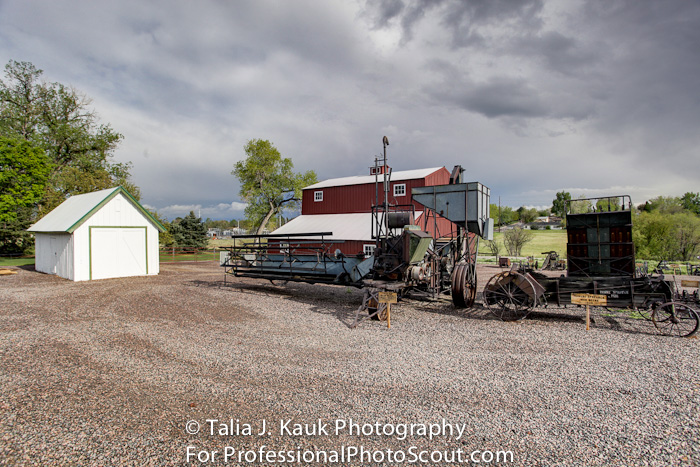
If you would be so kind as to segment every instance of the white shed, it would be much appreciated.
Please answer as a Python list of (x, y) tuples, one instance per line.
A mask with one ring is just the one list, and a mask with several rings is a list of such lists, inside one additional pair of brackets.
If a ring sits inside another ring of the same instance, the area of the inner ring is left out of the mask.
[(159, 242), (158, 233), (166, 229), (122, 187), (117, 187), (90, 193), (72, 196), (28, 229), (35, 234), (35, 270), (76, 281), (146, 275), (157, 275), (159, 271)]

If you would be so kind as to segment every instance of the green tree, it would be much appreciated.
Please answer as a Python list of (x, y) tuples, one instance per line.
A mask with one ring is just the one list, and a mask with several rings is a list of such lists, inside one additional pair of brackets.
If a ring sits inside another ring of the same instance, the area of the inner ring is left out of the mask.
[(272, 217), (286, 209), (298, 208), (301, 197), (303, 187), (317, 182), (316, 174), (312, 171), (297, 174), (292, 171), (293, 165), (291, 158), (283, 158), (273, 144), (267, 140), (254, 139), (249, 141), (245, 146), (246, 159), (235, 164), (232, 174), (236, 176), (241, 183), (240, 196), (247, 204), (245, 211), (246, 215), (257, 226), (257, 235), (261, 234)]
[(0, 136), (24, 139), (43, 149), (52, 162), (52, 169), (47, 186), (46, 195), (41, 204), (41, 214), (46, 213), (65, 200), (67, 196), (89, 192), (119, 185), (124, 186), (135, 198), (140, 199), (140, 191), (130, 180), (131, 163), (114, 163), (112, 159), (114, 151), (123, 137), (108, 125), (100, 124), (96, 114), (90, 107), (90, 100), (74, 89), (59, 83), (49, 83), (40, 81), (43, 72), (30, 63), (11, 60), (5, 67), (5, 80), (0, 80)]
[(621, 209), (620, 202), (620, 197), (608, 197), (610, 198), (599, 199), (596, 203), (596, 211), (599, 212), (617, 211)]
[(675, 259), (683, 261), (687, 261), (694, 259), (700, 248), (700, 220), (697, 216), (690, 212), (683, 212), (673, 216), (673, 232), (676, 250)]
[(693, 259), (700, 249), (700, 218), (688, 212), (682, 212), (670, 214), (657, 210), (640, 213), (635, 220), (635, 228), (633, 232), (633, 239), (638, 258), (675, 261), (687, 261)]
[(200, 218), (196, 217), (192, 210), (188, 215), (183, 218), (176, 218), (170, 225), (170, 232), (173, 238), (175, 246), (179, 248), (194, 249), (202, 249), (208, 246), (207, 230)]
[(567, 202), (571, 200), (571, 193), (564, 191), (560, 191), (562, 192), (557, 192), (556, 197), (553, 201), (553, 205), (551, 211), (555, 215), (562, 218), (565, 218), (567, 210)]
[(681, 202), (681, 199), (677, 197), (669, 197), (659, 196), (648, 201), (642, 206), (641, 210), (648, 212), (658, 211), (665, 214), (673, 214), (682, 212), (684, 208)]
[(687, 192), (680, 198), (683, 208), (697, 215), (700, 215), (700, 193)]
[(671, 248), (668, 241), (671, 229), (671, 219), (667, 216), (658, 211), (653, 212), (643, 212), (634, 220), (633, 239), (637, 256), (646, 259), (665, 259), (667, 260), (671, 258)]
[(521, 207), (518, 210), (517, 209), (520, 221), (527, 224), (535, 221), (538, 215), (538, 211), (534, 208), (529, 208)]
[(25, 252), (32, 244), (31, 235), (24, 230), (32, 224), (37, 207), (44, 195), (45, 187), (51, 168), (49, 159), (40, 148), (33, 147), (29, 142), (20, 140), (0, 137), (0, 253), (18, 253)]
[(149, 210), (149, 212), (167, 229), (163, 232), (159, 232), (159, 246), (165, 248), (174, 246), (175, 241), (170, 231), (171, 227), (170, 224), (165, 217), (161, 216), (157, 211), (153, 211)]
[(583, 195), (578, 198), (570, 201), (569, 206), (569, 212), (572, 214), (583, 214), (587, 213), (592, 212), (594, 208), (592, 202)]
[(494, 219), (495, 226), (507, 225), (513, 222), (517, 219), (517, 215), (515, 211), (509, 206), (501, 206), (499, 214), (499, 205), (491, 203), (490, 206), (490, 217)]

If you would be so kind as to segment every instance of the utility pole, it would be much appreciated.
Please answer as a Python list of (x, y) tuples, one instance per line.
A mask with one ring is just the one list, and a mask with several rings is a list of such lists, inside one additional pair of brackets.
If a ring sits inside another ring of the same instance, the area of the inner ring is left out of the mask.
[(385, 236), (389, 237), (388, 236), (389, 227), (388, 226), (388, 197), (389, 189), (388, 170), (388, 166), (386, 152), (386, 148), (389, 144), (388, 138), (385, 135), (383, 138), (383, 158), (384, 170), (383, 168), (384, 176), (384, 214)]
[(499, 195), (499, 215), (498, 213), (499, 219), (499, 224), (498, 231), (500, 234), (501, 230), (502, 219), (501, 216), (501, 199)]

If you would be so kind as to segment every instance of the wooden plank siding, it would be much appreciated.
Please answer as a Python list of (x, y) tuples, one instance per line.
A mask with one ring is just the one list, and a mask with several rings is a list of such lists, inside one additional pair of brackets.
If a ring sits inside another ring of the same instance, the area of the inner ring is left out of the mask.
[[(302, 215), (352, 213), (371, 212), (371, 208), (375, 201), (375, 183), (339, 186), (303, 190), (302, 199)], [(418, 187), (448, 184), (450, 175), (446, 168), (442, 168), (424, 178), (418, 179), (394, 181), (390, 182), (389, 199), (389, 204), (411, 204), (411, 189)], [(406, 184), (405, 196), (393, 196), (394, 186)], [(379, 204), (384, 203), (384, 195), (381, 182), (379, 188)], [(313, 200), (317, 191), (323, 192), (323, 201), (318, 201)], [(421, 212), (424, 208), (419, 203), (413, 202), (415, 209)]]
[[(302, 195), (302, 215), (340, 214), (359, 213), (370, 213), (375, 201), (375, 182), (361, 184), (332, 186), (328, 187), (304, 189)], [(443, 167), (424, 177), (412, 179), (390, 181), (389, 203), (393, 205), (402, 205), (413, 204), (416, 212), (422, 212), (426, 210), (424, 206), (411, 200), (411, 189), (419, 187), (449, 184), (450, 172)], [(448, 238), (453, 236), (457, 229), (455, 225), (446, 219), (439, 216), (436, 221), (430, 216), (426, 225), (425, 214), (415, 223), (437, 238)], [(361, 241), (346, 238), (345, 242), (334, 247), (339, 249), (348, 257), (362, 252), (364, 244), (373, 244), (375, 241)], [(394, 185), (406, 185), (405, 196), (394, 196)], [(379, 204), (383, 203), (384, 196), (381, 176), (379, 176)], [(315, 201), (315, 192), (323, 192), (323, 201)]]

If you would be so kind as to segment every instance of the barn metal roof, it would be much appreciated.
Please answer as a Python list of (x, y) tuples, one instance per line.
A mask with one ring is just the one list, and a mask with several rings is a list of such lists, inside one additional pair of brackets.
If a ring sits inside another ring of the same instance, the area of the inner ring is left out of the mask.
[(89, 193), (71, 196), (41, 219), (26, 230), (32, 232), (63, 232), (72, 233), (104, 205), (120, 193), (124, 194), (126, 198), (154, 224), (159, 231), (165, 231), (164, 226), (156, 219), (130, 194), (122, 186)]
[(350, 240), (373, 241), (371, 237), (372, 217), (372, 213), (352, 213), (348, 214), (333, 214), (301, 215), (293, 219), (286, 224), (274, 231), (273, 234), (290, 234), (320, 232), (332, 232), (333, 235), (323, 238), (333, 240)]
[[(363, 176), (354, 176), (330, 179), (305, 187), (304, 190), (313, 189), (317, 189), (331, 187), (363, 184), (374, 183), (375, 181), (375, 175), (367, 175)], [(392, 172), (391, 177), (391, 181), (393, 182), (405, 180), (420, 179), (426, 177), (443, 168), (444, 167), (436, 167), (434, 168), (418, 169)], [(379, 174), (379, 181), (383, 180), (383, 175)]]
[[(372, 213), (347, 213), (345, 214), (329, 214), (301, 215), (291, 220), (286, 224), (274, 231), (273, 234), (295, 234), (321, 232), (332, 232), (333, 234), (329, 236), (325, 236), (324, 239), (335, 240), (348, 240), (369, 241), (373, 242), (371, 229), (372, 230)], [(417, 223), (419, 218), (423, 213), (419, 211), (415, 213)]]

